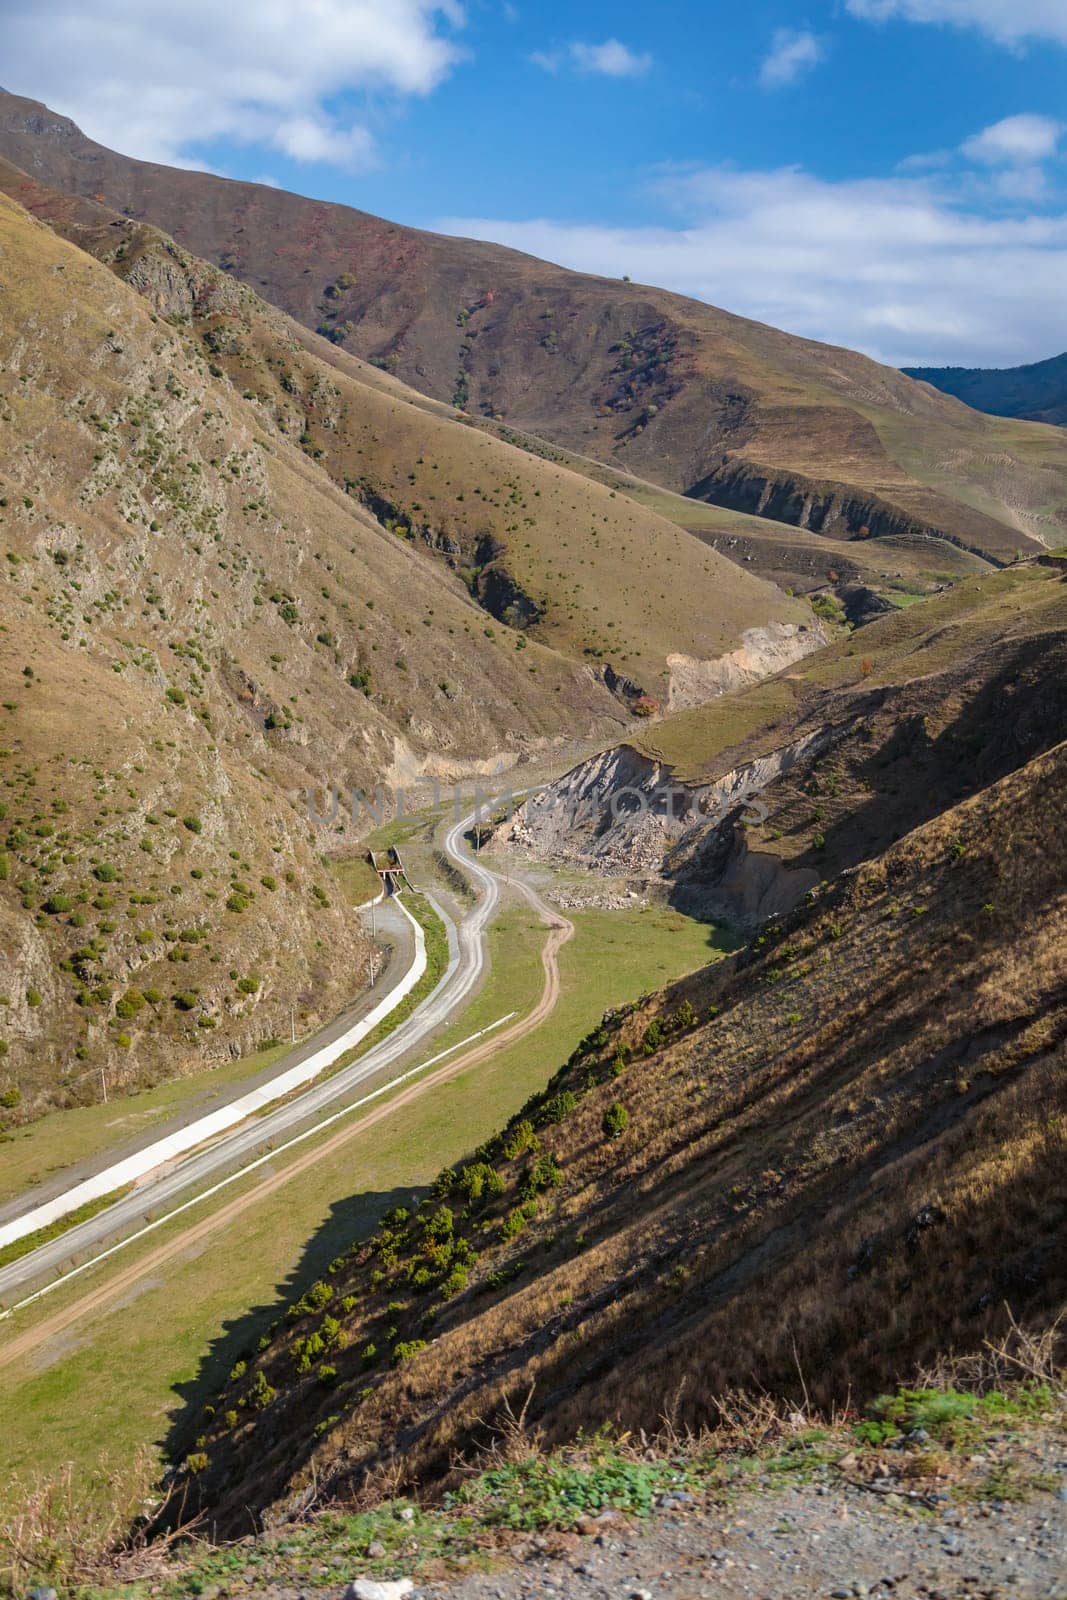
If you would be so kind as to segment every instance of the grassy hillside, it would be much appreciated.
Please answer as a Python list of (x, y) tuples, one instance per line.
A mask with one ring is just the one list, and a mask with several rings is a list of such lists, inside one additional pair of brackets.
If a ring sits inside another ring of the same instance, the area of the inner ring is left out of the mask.
[(417, 772), (429, 753), (462, 768), (609, 726), (624, 711), (587, 669), (507, 628), (487, 629), (485, 613), (425, 549), (388, 531), (213, 369), (180, 317), (170, 322), (138, 294), (5, 197), (0, 285), (9, 311), (0, 340), (2, 377), (0, 503), (3, 681), (0, 995), (4, 998), (0, 1087), (7, 1121), (229, 1059), (283, 1030), (292, 1004), (307, 1028), (333, 1014), (360, 986), (365, 946), (318, 859), (324, 840), (306, 822), (303, 790), (326, 779), (367, 788)]
[(677, 1413), (692, 1427), (715, 1419), (717, 1398), (738, 1385), (788, 1391), (801, 1378), (813, 1403), (861, 1402), (948, 1350), (972, 1351), (1005, 1327), (1008, 1307), (1037, 1326), (1061, 1311), (1066, 1287), (1057, 1239), (1067, 1217), (1063, 880), (1067, 746), (1060, 745), (930, 819), (763, 931), (746, 951), (606, 1020), (502, 1132), (440, 1178), (428, 1199), (389, 1212), (370, 1245), (356, 1245), (292, 1305), (260, 1348), (248, 1350), (201, 1419), (186, 1465), (189, 1493), (227, 1531), (315, 1482), (320, 1497), (372, 1496), (379, 1485), (428, 1491), (456, 1481), (458, 1460), (504, 1435), (516, 1415), (548, 1445), (603, 1426), (654, 1429)]
[[(115, 271), (169, 319), (188, 330), (217, 380), (226, 377), (249, 406), (253, 424), (298, 445), (302, 454), (392, 537), (438, 556), (454, 595), (468, 589), (491, 618), (522, 631), (501, 648), (524, 649), (529, 639), (568, 655), (614, 685), (626, 679), (629, 698), (674, 699), (670, 658), (677, 653), (708, 662), (738, 647), (746, 630), (782, 623), (801, 652), (817, 642), (809, 609), (686, 535), (676, 524), (608, 487), (455, 421), (453, 415), (306, 332), (153, 229), (77, 204), (75, 209), (9, 167), (0, 171), (0, 185)], [(444, 673), (454, 695), (465, 686)], [(635, 584), (636, 573), (651, 573), (654, 581)]]
[(1060, 539), (1067, 514), (1067, 443), (1059, 431), (990, 419), (855, 353), (816, 344), (654, 288), (572, 273), (500, 247), (417, 232), (356, 211), (267, 188), (133, 161), (93, 144), (67, 119), (9, 94), (0, 101), (0, 153), (42, 182), (163, 228), (186, 247), (252, 285), (303, 324), (424, 392), (474, 415), (493, 418), (702, 499), (846, 539), (936, 534), (1000, 562)]
[(908, 375), (956, 397), (974, 408), (1001, 416), (1033, 420), (1062, 426), (1067, 423), (1067, 353), (1043, 361), (1007, 369), (927, 368), (905, 369)]
[(803, 662), (738, 694), (665, 719), (627, 741), (646, 756), (666, 764), (680, 783), (696, 786), (788, 743), (799, 734), (821, 725), (845, 722), (867, 701), (875, 701), (888, 690), (952, 669), (984, 676), (974, 665), (1005, 640), (1035, 638), (1067, 629), (1067, 589), (1059, 568), (1034, 565), (971, 579), (940, 595), (876, 619), (857, 634), (840, 638)]

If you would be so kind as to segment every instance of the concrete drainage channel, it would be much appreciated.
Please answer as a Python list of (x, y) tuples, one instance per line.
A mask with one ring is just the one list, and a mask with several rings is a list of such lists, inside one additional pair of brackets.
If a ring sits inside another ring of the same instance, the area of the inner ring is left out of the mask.
[(398, 982), (368, 1014), (339, 1037), (258, 1088), (105, 1169), (41, 1205), (0, 1226), (0, 1249), (43, 1229), (92, 1202), (136, 1182), (246, 1120), (310, 1082), (360, 1042), (403, 1001), (420, 980), (427, 968), (425, 937), (421, 926), (398, 898), (397, 905), (414, 929), (415, 948), (411, 965)]
[[(245, 1098), (257, 1102), (237, 1126), (238, 1102), (180, 1131), (185, 1158), (159, 1170), (159, 1142), (131, 1158), (141, 1169), (143, 1181), (100, 1211), (26, 1253), (0, 1271), (0, 1297), (9, 1304), (21, 1287), (60, 1272), (104, 1241), (128, 1232), (130, 1240), (162, 1222), (161, 1211), (179, 1194), (202, 1189), (190, 1205), (214, 1192), (212, 1181), (265, 1149), (269, 1160), (289, 1133), (326, 1109), (336, 1107), (356, 1088), (413, 1049), (430, 1033), (453, 1016), (471, 994), (485, 969), (484, 931), (500, 900), (497, 878), (468, 854), (462, 838), (475, 819), (474, 814), (450, 828), (443, 843), (449, 858), (473, 878), (480, 895), (476, 905), (458, 927), (428, 895), (448, 934), (449, 959), (445, 972), (430, 994), (380, 1043), (318, 1084), (294, 1096), (288, 1071)], [(25, 1212), (0, 1233), (0, 1244), (23, 1237), (130, 1181), (125, 1161), (93, 1177), (91, 1194), (80, 1184), (36, 1211)], [(349, 1050), (381, 1020), (381, 1005), (394, 1010), (418, 982), (426, 968), (425, 936), (417, 926), (415, 962), (397, 986), (355, 1029), (323, 1048), (329, 1059), (317, 1061), (316, 1074)], [(251, 1113), (284, 1094), (290, 1099), (248, 1122)], [(79, 1272), (103, 1257), (96, 1255), (79, 1263)], [(394, 902), (414, 924), (415, 920), (396, 896)], [(161, 1159), (173, 1163), (175, 1152), (167, 1149)], [(214, 1117), (225, 1116), (221, 1134)], [(314, 1056), (294, 1070), (303, 1073)], [(214, 1135), (214, 1142), (203, 1149), (203, 1140)], [(320, 1118), (309, 1133), (323, 1126)]]

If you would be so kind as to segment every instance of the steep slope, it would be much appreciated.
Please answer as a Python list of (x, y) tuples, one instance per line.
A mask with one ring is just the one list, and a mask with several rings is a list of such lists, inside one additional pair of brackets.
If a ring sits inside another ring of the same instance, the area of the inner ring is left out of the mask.
[[(701, 699), (718, 688), (717, 660), (744, 645), (750, 650), (754, 677), (817, 646), (820, 634), (807, 607), (695, 541), (671, 522), (594, 481), (456, 422), (449, 413), (293, 323), (155, 230), (108, 213), (94, 202), (67, 200), (0, 162), (0, 187), (98, 259), (149, 299), (156, 312), (192, 330), (214, 376), (227, 376), (253, 408), (258, 426), (291, 440), (393, 536), (431, 550), (497, 620), (521, 630), (512, 642), (519, 649), (534, 639), (588, 664), (627, 704), (646, 696), (675, 705)], [(664, 575), (661, 581), (635, 585), (634, 574), (641, 569)]]
[(502, 832), (536, 859), (663, 881), (678, 903), (711, 906), (735, 921), (750, 922), (793, 907), (812, 886), (868, 858), (940, 810), (987, 785), (1067, 736), (1067, 701), (1063, 689), (1067, 652), (1067, 562), (1024, 567), (960, 585), (947, 594), (885, 616), (770, 679), (723, 700), (667, 719), (585, 762), (523, 804)]
[(572, 273), (496, 246), (420, 233), (353, 210), (258, 186), (137, 162), (94, 145), (70, 121), (33, 102), (7, 94), (0, 99), (0, 154), (45, 183), (159, 225), (186, 247), (252, 285), (302, 323), (434, 397), (481, 416), (492, 417), (694, 496), (842, 538), (934, 534), (1003, 562), (1041, 543), (1059, 544), (1067, 512), (1067, 444), (1058, 433), (979, 416), (922, 385), (853, 353), (815, 344), (663, 291)]
[(1018, 418), (1062, 426), (1067, 424), (1067, 353), (1039, 362), (1007, 369), (969, 369), (960, 367), (904, 369), (907, 375), (956, 397), (975, 409), (1006, 417)]
[[(421, 546), (390, 533), (210, 364), (182, 319), (163, 320), (138, 292), (1, 196), (0, 457), (2, 748), (0, 1091), (8, 1118), (82, 1100), (221, 1060), (287, 1028), (291, 1004), (308, 1027), (334, 1014), (365, 982), (366, 949), (357, 924), (328, 881), (303, 797), (307, 786), (330, 780), (371, 790), (431, 767), (463, 771), (612, 726), (624, 710), (590, 670), (505, 628), (492, 630), (462, 584)], [(222, 278), (236, 313), (249, 292)], [(188, 292), (188, 276), (174, 262), (173, 293)]]
[[(946, 1351), (976, 1351), (1006, 1326), (1008, 1308), (1037, 1327), (1062, 1311), (1067, 1285), (1059, 1236), (1067, 1218), (1067, 991), (1065, 987), (1067, 746), (1059, 745), (932, 817), (887, 850), (821, 888), (740, 954), (603, 1023), (511, 1125), (413, 1207), (393, 1212), (281, 1317), (267, 1346), (241, 1360), (208, 1415), (188, 1422), (188, 1493), (223, 1534), (317, 1500), (410, 1489), (429, 1494), (455, 1479), (460, 1462), (516, 1426), (551, 1444), (603, 1427), (655, 1430), (666, 1420), (713, 1423), (718, 1399), (738, 1385), (807, 1396), (817, 1404), (862, 1402)], [(1026, 692), (1038, 705), (1048, 680), (1038, 676)]]

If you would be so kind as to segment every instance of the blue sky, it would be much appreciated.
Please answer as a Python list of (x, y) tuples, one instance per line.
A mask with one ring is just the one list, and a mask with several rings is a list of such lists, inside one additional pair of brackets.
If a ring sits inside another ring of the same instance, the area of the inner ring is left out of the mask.
[(193, 164), (352, 204), (407, 223), (501, 240), (580, 268), (660, 283), (810, 336), (860, 347), (886, 361), (1006, 364), (1057, 354), (1067, 343), (1067, 0), (774, 0), (565, 5), (559, 0), (270, 0), (157, 0), (147, 8), (122, 0), (41, 0), (3, 22), (3, 83), (73, 115), (91, 135), (134, 156)]

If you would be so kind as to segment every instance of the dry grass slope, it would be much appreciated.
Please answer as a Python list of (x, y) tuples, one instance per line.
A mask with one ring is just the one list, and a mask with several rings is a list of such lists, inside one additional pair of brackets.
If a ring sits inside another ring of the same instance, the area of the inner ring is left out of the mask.
[(935, 534), (1001, 562), (1061, 539), (1067, 508), (1067, 439), (1055, 428), (989, 417), (853, 352), (816, 344), (657, 289), (572, 273), (497, 246), (417, 232), (359, 212), (266, 188), (132, 161), (93, 144), (68, 120), (33, 102), (7, 95), (0, 99), (0, 153), (44, 183), (162, 227), (183, 245), (258, 289), (297, 320), (422, 391), (478, 417), (491, 418), (697, 497), (846, 539)]
[[(222, 1059), (280, 1031), (293, 1002), (308, 1027), (334, 1013), (359, 984), (364, 954), (359, 932), (331, 889), (302, 803), (305, 787), (328, 779), (369, 789), (418, 774), (430, 758), (459, 772), (611, 728), (626, 712), (589, 669), (507, 627), (487, 628), (485, 613), (424, 546), (398, 537), (335, 484), (281, 424), (235, 391), (179, 313), (165, 313), (4, 196), (0, 281), (9, 311), (0, 340), (0, 479), (3, 820), (0, 896), (4, 924), (0, 1087), (7, 1119), (100, 1096), (104, 1077), (112, 1091)], [(209, 268), (201, 285), (215, 312), (257, 325), (254, 297)], [(166, 296), (192, 294), (196, 264), (171, 260)]]
[(284, 1317), (264, 1351), (249, 1352), (208, 1417), (188, 1420), (189, 1449), (199, 1451), (188, 1485), (225, 1531), (307, 1492), (365, 1497), (385, 1482), (431, 1490), (453, 1479), (458, 1459), (484, 1447), (519, 1413), (551, 1443), (600, 1426), (655, 1429), (668, 1417), (694, 1425), (714, 1419), (716, 1398), (737, 1385), (809, 1395), (815, 1403), (861, 1401), (949, 1350), (972, 1351), (1006, 1327), (1007, 1307), (1037, 1324), (1061, 1310), (1066, 1286), (1059, 1240), (1067, 1212), (1065, 818), (1067, 745), (1061, 744), (937, 815), (764, 930), (743, 953), (604, 1023), (517, 1118), (410, 1213), (393, 1214)]

